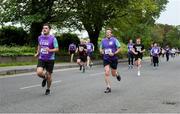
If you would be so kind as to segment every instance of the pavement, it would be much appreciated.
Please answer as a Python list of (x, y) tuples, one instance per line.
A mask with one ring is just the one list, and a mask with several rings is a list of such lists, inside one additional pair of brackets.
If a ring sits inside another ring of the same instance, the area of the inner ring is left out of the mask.
[(0, 77), (0, 113), (180, 113), (180, 70), (179, 71), (180, 66), (179, 61), (180, 61), (180, 57), (176, 57), (175, 59), (170, 59), (170, 61), (166, 63), (165, 59), (161, 59), (158, 69), (154, 69), (150, 64), (149, 60), (143, 60), (143, 66), (141, 70), (141, 75), (139, 78), (137, 75), (137, 68), (129, 69), (128, 70), (127, 63), (119, 63), (118, 68), (122, 78), (121, 82), (117, 82), (116, 78), (111, 77), (112, 88), (112, 92), (108, 94), (104, 93), (105, 86), (104, 77), (104, 69), (102, 65), (97, 65), (92, 67), (92, 69), (87, 69), (85, 73), (79, 71), (78, 67), (71, 68), (59, 69), (54, 70), (53, 77), (53, 82), (51, 90), (51, 94), (47, 96), (44, 93), (46, 88), (42, 88), (40, 84), (41, 84), (42, 80), (36, 76), (35, 72), (21, 74), (9, 75), (4, 77)]
[[(23, 73), (32, 72), (36, 71), (36, 66), (38, 65), (28, 65), (26, 66), (18, 66), (4, 67), (0, 67), (0, 76), (9, 75)], [(75, 63), (56, 63), (54, 67), (54, 69), (58, 69), (73, 68), (77, 67), (79, 66)], [(94, 65), (100, 65), (102, 64), (102, 60), (95, 60), (97, 61), (93, 61)], [(120, 64), (122, 62), (127, 62), (127, 59), (125, 59), (121, 60), (123, 59), (119, 60)]]

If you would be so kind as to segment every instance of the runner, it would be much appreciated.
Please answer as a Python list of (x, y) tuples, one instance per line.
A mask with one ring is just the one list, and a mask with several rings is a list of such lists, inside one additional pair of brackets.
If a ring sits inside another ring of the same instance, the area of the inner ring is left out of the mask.
[(152, 43), (150, 49), (149, 47), (149, 52), (151, 63), (150, 65), (153, 65), (153, 58), (151, 54), (151, 49), (153, 48), (153, 44)]
[(129, 70), (131, 68), (132, 70), (133, 66), (134, 56), (132, 51), (134, 44), (132, 40), (133, 39), (130, 39), (128, 45), (128, 58)]
[(175, 58), (176, 50), (177, 49), (173, 48), (171, 50), (171, 57), (174, 58)]
[(85, 71), (85, 67), (87, 60), (87, 48), (85, 43), (87, 43), (83, 40), (81, 40), (81, 44), (79, 44), (77, 49), (76, 52), (77, 54), (78, 52), (79, 58), (77, 59), (77, 63), (80, 67), (80, 72), (82, 69), (83, 66), (83, 74)]
[(164, 59), (165, 52), (164, 48), (161, 48), (162, 56)]
[(94, 46), (92, 42), (91, 44), (89, 38), (87, 41), (86, 47), (87, 45), (87, 67), (92, 67), (92, 63), (93, 65), (92, 60), (91, 58), (94, 50)]
[(70, 61), (72, 64), (74, 57), (74, 56), (76, 49), (76, 45), (73, 43), (72, 42), (69, 46), (69, 47), (68, 51), (69, 49), (70, 59), (71, 57)]
[(153, 61), (154, 67), (156, 70), (159, 65), (159, 59), (160, 49), (157, 45), (157, 43), (154, 43), (154, 45), (152, 49), (151, 50), (151, 54), (153, 58)]
[(118, 82), (119, 80), (120, 82), (121, 78), (117, 70), (118, 61), (118, 57), (116, 56), (120, 51), (120, 44), (118, 40), (114, 37), (112, 35), (112, 29), (107, 29), (106, 32), (106, 36), (102, 41), (100, 47), (100, 53), (103, 54), (103, 60), (105, 71), (105, 80), (107, 88), (106, 88), (104, 92), (106, 93), (110, 93), (111, 91), (110, 74), (110, 69), (111, 71), (112, 76), (117, 78)]
[(133, 68), (133, 64), (134, 56), (132, 51), (134, 43), (133, 45), (133, 43), (132, 39), (130, 39), (128, 45), (128, 58), (129, 70), (131, 68), (132, 69)]
[(166, 53), (166, 61), (168, 62), (169, 61), (170, 49), (168, 45), (167, 45), (165, 49)]
[(144, 46), (145, 45), (141, 44), (141, 40), (142, 39), (138, 38), (136, 40), (136, 44), (132, 47), (135, 49), (132, 50), (135, 55), (134, 54), (135, 58), (135, 63), (138, 69), (138, 71), (137, 75), (140, 76), (140, 74), (141, 62), (143, 55), (144, 51), (145, 52)]
[[(43, 27), (42, 32), (43, 30), (43, 34), (38, 37), (38, 45), (37, 54), (36, 52), (35, 57), (39, 56), (37, 68), (37, 75), (44, 80), (42, 82), (42, 87), (45, 87), (47, 82), (47, 88), (45, 94), (46, 95), (50, 94), (50, 89), (52, 81), (52, 76), (54, 64), (55, 56), (55, 52), (59, 51), (58, 47), (58, 43), (56, 38), (52, 35), (49, 34), (51, 29), (50, 25), (48, 24), (44, 24)], [(44, 68), (47, 71), (45, 72), (44, 73)]]

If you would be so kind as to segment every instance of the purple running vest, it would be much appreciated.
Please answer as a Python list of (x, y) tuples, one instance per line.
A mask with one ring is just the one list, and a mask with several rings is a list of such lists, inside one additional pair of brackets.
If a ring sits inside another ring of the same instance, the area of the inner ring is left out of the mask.
[(38, 40), (40, 48), (40, 52), (39, 59), (42, 60), (53, 60), (51, 59), (54, 53), (55, 52), (48, 52), (44, 49), (46, 48), (53, 49), (54, 47), (53, 43), (54, 45), (54, 39), (55, 37), (51, 35), (46, 36), (44, 35), (40, 35), (38, 38)]
[(102, 47), (104, 50), (104, 54), (103, 59), (106, 60), (115, 60), (119, 58), (115, 55), (113, 56), (112, 57), (107, 54), (110, 52), (115, 53), (116, 52), (118, 47), (116, 45), (116, 38), (114, 37), (109, 38), (111, 39), (105, 38), (102, 40)]

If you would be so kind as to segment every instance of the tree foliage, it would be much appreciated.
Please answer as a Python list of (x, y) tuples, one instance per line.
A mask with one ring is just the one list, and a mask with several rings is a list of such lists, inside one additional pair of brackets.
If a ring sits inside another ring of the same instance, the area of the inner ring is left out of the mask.
[(110, 1), (104, 0), (3, 0), (0, 4), (0, 19), (2, 26), (4, 22), (19, 22), (23, 24), (28, 28), (30, 28), (31, 43), (33, 44), (37, 41), (37, 37), (41, 32), (42, 24), (48, 22), (49, 22), (55, 25), (59, 28), (66, 27), (72, 27), (80, 30), (84, 29), (88, 32), (91, 42), (93, 42), (97, 50), (97, 45), (100, 32), (101, 32), (102, 28), (111, 27), (115, 30), (115, 34), (123, 41), (127, 41), (127, 38), (135, 38), (138, 36), (142, 37), (144, 41), (149, 42), (151, 39), (151, 34), (149, 31), (153, 28), (155, 21), (159, 16), (162, 11), (164, 10), (166, 5), (168, 1), (166, 0), (108, 0)]

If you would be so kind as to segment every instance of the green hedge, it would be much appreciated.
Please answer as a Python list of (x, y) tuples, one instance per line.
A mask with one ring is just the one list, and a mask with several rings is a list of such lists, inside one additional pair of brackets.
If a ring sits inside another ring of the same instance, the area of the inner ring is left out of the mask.
[(62, 50), (68, 51), (69, 45), (69, 44), (74, 43), (77, 45), (81, 42), (80, 41), (77, 35), (75, 34), (67, 33), (65, 33), (60, 36), (56, 36), (57, 40), (58, 40), (59, 48)]
[(21, 27), (19, 28), (12, 26), (6, 26), (2, 28), (0, 28), (0, 45), (10, 45), (10, 46), (14, 45), (18, 45), (23, 46), (24, 44), (28, 44), (28, 41), (29, 43), (27, 36), (28, 38), (28, 35), (26, 31), (22, 28)]
[(12, 46), (14, 47), (6, 46), (0, 46), (0, 56), (20, 56), (25, 55), (23, 56), (29, 55), (27, 56), (32, 55), (36, 54), (35, 53), (35, 48), (34, 47), (22, 46)]
[[(25, 55), (29, 56), (33, 56), (36, 52), (36, 47), (22, 46), (11, 46), (13, 47), (7, 46), (0, 46), (0, 56), (27, 56)], [(127, 56), (127, 46), (123, 43), (121, 43), (121, 52), (117, 55), (121, 58), (126, 58)], [(60, 51), (57, 54), (57, 56), (62, 55), (68, 56), (66, 55), (68, 55), (68, 51), (65, 49), (61, 49), (60, 47)], [(102, 56), (101, 55), (99, 52), (100, 51), (97, 51), (93, 54), (93, 58), (96, 59), (101, 59)]]

